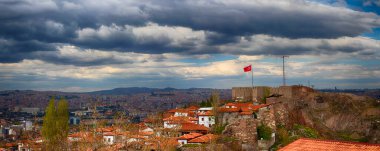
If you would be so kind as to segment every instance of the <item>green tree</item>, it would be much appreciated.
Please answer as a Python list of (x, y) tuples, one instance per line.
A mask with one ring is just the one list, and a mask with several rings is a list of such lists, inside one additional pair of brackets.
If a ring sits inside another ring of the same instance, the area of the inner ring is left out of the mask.
[[(214, 115), (215, 125), (214, 123), (213, 130), (214, 132), (219, 131), (223, 131), (224, 127), (223, 126), (219, 120), (219, 114), (218, 110), (220, 103), (219, 97), (219, 93), (215, 91), (213, 92), (212, 93), (210, 97), (210, 101), (209, 102), (211, 103), (213, 115)], [(223, 128), (222, 130), (217, 130), (220, 129)]]
[(44, 149), (48, 150), (57, 149), (58, 146), (60, 150), (64, 150), (64, 146), (63, 146), (67, 137), (69, 128), (68, 122), (69, 118), (68, 107), (68, 102), (63, 99), (62, 99), (58, 102), (58, 106), (56, 109), (55, 104), (55, 98), (53, 97), (49, 102), (48, 106), (46, 107), (45, 114), (43, 122), (42, 130), (42, 135), (46, 143), (45, 142), (46, 148)]
[(68, 106), (68, 102), (62, 98), (61, 99), (58, 103), (57, 112), (56, 126), (57, 130), (57, 135), (58, 139), (63, 140), (66, 138), (67, 138), (69, 127), (69, 117)]
[(42, 130), (42, 135), (45, 139), (47, 141), (51, 141), (55, 139), (56, 129), (56, 114), (55, 105), (55, 101), (54, 96), (49, 102), (48, 106), (46, 107), (45, 114), (43, 122)]
[(257, 130), (258, 134), (258, 139), (264, 138), (262, 139), (266, 140), (270, 140), (271, 138), (272, 133), (272, 129), (269, 127), (263, 124), (260, 124), (262, 125), (258, 126)]

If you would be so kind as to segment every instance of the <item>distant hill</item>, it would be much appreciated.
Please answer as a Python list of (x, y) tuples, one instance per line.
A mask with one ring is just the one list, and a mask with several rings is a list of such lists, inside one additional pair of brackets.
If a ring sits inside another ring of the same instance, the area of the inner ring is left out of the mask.
[(321, 89), (317, 91), (323, 92), (327, 92), (342, 93), (349, 93), (362, 96), (368, 96), (376, 99), (380, 99), (380, 89)]
[(207, 91), (211, 91), (215, 89), (207, 88), (196, 88), (182, 89), (178, 89), (169, 87), (165, 88), (156, 88), (138, 87), (128, 87), (126, 88), (116, 88), (109, 90), (102, 90), (98, 91), (88, 92), (85, 94), (98, 95), (127, 95), (140, 93), (144, 93), (161, 92), (180, 91), (194, 91), (198, 90)]
[(88, 94), (99, 95), (126, 95), (140, 93), (150, 93), (154, 91), (161, 90), (156, 88), (138, 87), (129, 87), (127, 88), (116, 88), (109, 90), (102, 90), (98, 91), (88, 92)]

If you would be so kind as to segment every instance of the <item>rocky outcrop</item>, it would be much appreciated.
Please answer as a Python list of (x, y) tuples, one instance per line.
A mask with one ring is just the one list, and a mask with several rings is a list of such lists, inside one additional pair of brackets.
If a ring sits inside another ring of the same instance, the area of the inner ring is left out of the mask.
[(245, 150), (253, 151), (258, 150), (257, 145), (257, 121), (254, 119), (239, 119), (234, 122), (226, 126), (225, 130), (223, 131), (223, 135), (225, 135), (225, 136), (237, 139), (241, 142), (242, 146), (242, 149)]
[(315, 129), (324, 137), (330, 139), (337, 139), (353, 141), (367, 141), (371, 143), (380, 143), (379, 135), (373, 135), (380, 133), (380, 106), (372, 99), (367, 97), (352, 95), (354, 94), (333, 93), (309, 92), (307, 93), (300, 93), (292, 98), (278, 98), (282, 103), (277, 104), (274, 106), (277, 125), (284, 123), (289, 126), (296, 124), (306, 125)]

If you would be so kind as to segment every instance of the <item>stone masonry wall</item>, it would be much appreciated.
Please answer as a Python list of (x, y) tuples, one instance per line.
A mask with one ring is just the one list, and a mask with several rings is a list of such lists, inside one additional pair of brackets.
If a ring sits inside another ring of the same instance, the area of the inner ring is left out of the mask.
[(270, 87), (262, 86), (258, 86), (253, 89), (251, 88), (253, 87), (233, 87), (232, 90), (232, 99), (237, 99), (238, 97), (242, 97), (243, 100), (252, 100), (252, 98), (257, 98), (255, 99), (259, 100), (264, 97), (265, 93), (265, 89), (269, 89), (270, 93), (270, 95), (275, 94), (279, 94), (286, 98), (293, 98), (298, 95), (307, 92), (314, 92), (314, 90), (308, 87), (302, 86), (290, 86)]
[(234, 122), (234, 123), (227, 125), (223, 133), (224, 135), (235, 138), (242, 142), (242, 149), (245, 150), (250, 151), (254, 151), (258, 150), (257, 146), (257, 122), (255, 119), (251, 118), (249, 119), (239, 119)]

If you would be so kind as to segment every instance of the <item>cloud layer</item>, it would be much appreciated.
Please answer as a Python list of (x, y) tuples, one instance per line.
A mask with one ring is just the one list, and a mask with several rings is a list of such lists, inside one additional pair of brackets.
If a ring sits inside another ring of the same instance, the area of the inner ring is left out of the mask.
[[(373, 13), (361, 12), (342, 7), (331, 6), (309, 1), (297, 0), (273, 0), (263, 1), (259, 0), (249, 1), (242, 0), (202, 1), (195, 0), (175, 1), (170, 0), (158, 1), (153, 0), (139, 1), (125, 1), (113, 0), (107, 1), (89, 0), (73, 1), (69, 0), (61, 1), (47, 0), (42, 2), (33, 0), (7, 1), (0, 2), (0, 17), (2, 21), (0, 24), (1, 62), (19, 62), (25, 59), (39, 59), (47, 61), (52, 59), (42, 58), (50, 55), (33, 55), (37, 51), (53, 51), (58, 54), (60, 45), (71, 45), (86, 49), (95, 49), (103, 51), (114, 51), (153, 54), (169, 53), (192, 54), (230, 53), (237, 54), (289, 54), (322, 53), (337, 51), (349, 51), (356, 52), (365, 49), (373, 49), (373, 41), (360, 40), (360, 43), (372, 43), (369, 47), (353, 44), (338, 48), (334, 47), (333, 41), (337, 38), (347, 37), (346, 44), (352, 38), (357, 39), (362, 33), (371, 32), (373, 28), (380, 26), (380, 17)], [(279, 42), (274, 46), (265, 46), (272, 41)], [(65, 61), (80, 65), (87, 64), (76, 61)], [(259, 46), (247, 46), (249, 42), (258, 43)], [(285, 50), (280, 53), (273, 52), (280, 48)], [(290, 44), (302, 41), (306, 44)], [(328, 44), (325, 48), (321, 48), (324, 42)], [(312, 43), (307, 47), (307, 43)]]
[[(314, 77), (322, 78), (326, 75), (334, 80), (355, 79), (372, 79), (380, 76), (379, 70), (376, 66), (380, 59), (380, 40), (363, 36), (380, 27), (380, 16), (374, 12), (367, 12), (349, 9), (346, 3), (335, 3), (331, 4), (305, 0), (211, 0), (207, 1), (197, 0), (147, 0), (137, 1), (109, 0), (105, 1), (97, 0), (2, 0), (0, 4), (0, 69), (1, 85), (23, 81), (42, 81), (46, 79), (54, 81), (72, 79), (75, 86), (70, 85), (66, 87), (78, 88), (75, 80), (106, 81), (116, 84), (124, 78), (137, 81), (152, 80), (158, 79), (164, 81), (172, 79), (193, 80), (204, 80), (217, 77), (235, 83), (242, 77), (241, 66), (255, 62), (256, 76), (278, 76), (282, 73), (277, 62), (273, 62), (273, 58), (282, 55), (289, 55), (297, 61), (289, 62), (289, 69), (293, 71), (293, 78)], [(363, 1), (363, 6), (376, 6), (378, 1)]]

